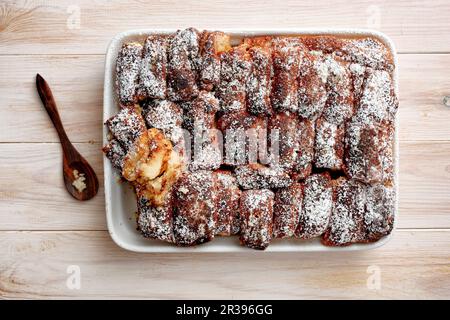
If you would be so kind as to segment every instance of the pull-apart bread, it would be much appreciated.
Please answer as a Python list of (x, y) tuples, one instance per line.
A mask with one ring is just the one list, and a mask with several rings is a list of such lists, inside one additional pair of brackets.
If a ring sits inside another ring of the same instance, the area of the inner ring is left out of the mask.
[(373, 37), (300, 36), (257, 36), (240, 39), (219, 31), (200, 31), (189, 28), (170, 34), (149, 36), (141, 42), (124, 43), (117, 56), (115, 79), (119, 112), (105, 122), (109, 132), (103, 151), (118, 174), (134, 188), (137, 201), (137, 229), (144, 237), (172, 243), (179, 246), (192, 246), (211, 241), (217, 236), (238, 236), (241, 244), (254, 249), (264, 249), (279, 238), (293, 238), (300, 247), (304, 241), (319, 237), (325, 246), (340, 246), (377, 241), (393, 230), (396, 203), (395, 170), (395, 123), (398, 101), (394, 77), (395, 67), (392, 54), (385, 44)]

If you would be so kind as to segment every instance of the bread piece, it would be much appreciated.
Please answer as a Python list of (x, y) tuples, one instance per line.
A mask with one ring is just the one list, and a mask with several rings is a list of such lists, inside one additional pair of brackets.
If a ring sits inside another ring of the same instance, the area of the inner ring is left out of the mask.
[(326, 121), (335, 124), (341, 124), (352, 117), (354, 110), (353, 83), (348, 64), (339, 58), (331, 55), (329, 55), (324, 59), (328, 69), (327, 87), (328, 97), (324, 108), (322, 114)]
[(363, 125), (351, 122), (347, 127), (346, 137), (345, 141), (346, 145), (345, 149), (345, 163), (344, 170), (349, 177), (366, 183), (383, 182), (391, 181), (393, 178), (393, 170), (394, 166), (393, 159), (394, 135), (394, 128), (393, 123), (383, 123), (380, 125)]
[(324, 108), (328, 95), (326, 86), (328, 78), (328, 68), (321, 55), (317, 54), (311, 54), (307, 52), (302, 52), (302, 58), (300, 62), (298, 84), (298, 114), (302, 117), (314, 121), (320, 116)]
[(128, 108), (123, 108), (115, 115), (106, 121), (105, 123), (114, 137), (120, 142), (126, 152), (133, 147), (135, 141), (142, 133), (146, 131), (146, 128), (144, 120), (141, 115), (139, 107), (126, 107)]
[(138, 229), (144, 237), (151, 238), (173, 243), (174, 241), (172, 219), (173, 221), (173, 210), (172, 195), (169, 193), (164, 201), (163, 205), (155, 206), (153, 205), (151, 200), (146, 197), (146, 192), (142, 192), (139, 188), (136, 189), (137, 199), (137, 204), (138, 212), (137, 223)]
[(118, 141), (117, 139), (112, 139), (107, 145), (102, 148), (104, 149), (102, 149), (106, 156), (111, 162), (114, 167), (122, 173), (123, 163), (126, 153), (124, 149)]
[(272, 85), (271, 100), (273, 108), (277, 111), (287, 111), (296, 112), (298, 108), (298, 86), (297, 79), (299, 71), (300, 55), (302, 45), (297, 38), (285, 37), (273, 38), (272, 58), (273, 60), (273, 68), (274, 72)]
[(221, 70), (220, 53), (231, 50), (230, 36), (222, 32), (217, 31), (211, 32), (206, 30), (202, 32), (200, 39), (200, 55), (201, 59), (200, 64), (199, 80), (201, 89), (211, 91), (215, 89), (219, 85), (220, 79), (220, 68)]
[(259, 117), (243, 112), (235, 112), (233, 113), (227, 113), (221, 116), (217, 122), (217, 128), (221, 131), (224, 138), (224, 163), (232, 166), (258, 162), (258, 157), (261, 162), (267, 161), (267, 122), (266, 118)]
[(239, 185), (242, 189), (263, 189), (280, 188), (287, 187), (293, 183), (289, 175), (279, 167), (270, 167), (255, 163), (247, 165), (237, 166), (234, 171)]
[(211, 92), (201, 91), (198, 97), (191, 102), (189, 106), (185, 106), (184, 121), (183, 125), (192, 134), (192, 140), (193, 154), (191, 163), (189, 165), (190, 170), (213, 170), (218, 168), (222, 163), (222, 135), (220, 131), (216, 130), (215, 125), (215, 114), (219, 107), (219, 102)]
[(271, 49), (267, 46), (254, 46), (249, 49), (249, 55), (250, 53), (252, 63), (251, 70), (246, 87), (247, 111), (252, 114), (264, 116), (271, 115), (273, 111), (271, 106), (270, 97), (271, 88), (272, 62)]
[(322, 243), (329, 246), (345, 246), (365, 239), (364, 221), (364, 217), (366, 201), (366, 189), (365, 185), (355, 180), (350, 180), (342, 177), (337, 180), (333, 181), (333, 208), (328, 228), (322, 239)]
[(299, 220), (300, 214), (302, 209), (303, 195), (303, 185), (299, 183), (293, 183), (292, 185), (286, 188), (278, 189), (275, 193), (273, 215), (274, 213), (273, 228), (273, 238), (286, 238), (294, 236)]
[(173, 224), (175, 243), (184, 246), (189, 246), (210, 241), (214, 238), (215, 228), (214, 214), (216, 199), (216, 192), (213, 173), (210, 171), (201, 170), (184, 174), (180, 177), (174, 187), (174, 217)]
[(182, 137), (183, 111), (177, 104), (167, 100), (154, 100), (150, 103), (147, 103), (145, 106), (144, 118), (148, 127), (151, 128), (155, 128), (159, 129), (163, 132), (165, 136), (171, 140), (174, 145), (182, 141)]
[(143, 48), (140, 43), (132, 42), (123, 44), (118, 54), (116, 62), (116, 81), (117, 93), (119, 100), (120, 106), (131, 106), (138, 102), (138, 97), (137, 92), (139, 85), (139, 77), (142, 60)]
[(334, 53), (349, 62), (357, 63), (366, 67), (385, 70), (392, 71), (394, 67), (393, 62), (393, 57), (389, 49), (381, 42), (377, 39), (370, 37), (347, 39), (330, 36), (306, 36), (301, 38), (303, 43), (309, 50), (322, 52), (326, 54)]
[(272, 191), (265, 189), (261, 190), (247, 190), (242, 192), (240, 204), (240, 210), (242, 217), (242, 223), (240, 237), (241, 244), (254, 249), (263, 250), (268, 247), (272, 238), (273, 228), (273, 207), (274, 195)]
[(333, 201), (332, 196), (333, 195), (332, 190), (331, 179), (329, 173), (323, 173), (319, 174), (313, 174), (305, 179), (304, 194), (301, 215), (300, 213), (299, 223), (296, 232), (296, 236), (303, 239), (309, 239), (320, 236), (326, 231), (331, 214)]
[(159, 35), (150, 35), (145, 41), (143, 50), (142, 65), (140, 70), (138, 94), (140, 100), (147, 99), (165, 99), (167, 90), (166, 82), (167, 66), (167, 38)]
[(343, 45), (341, 47), (338, 53), (345, 60), (375, 69), (385, 70), (391, 72), (394, 68), (394, 63), (392, 54), (388, 48), (381, 42), (377, 39), (370, 37), (365, 37), (367, 38), (347, 39), (342, 40)]
[(363, 86), (356, 112), (353, 121), (363, 124), (379, 124), (385, 121), (394, 121), (398, 106), (398, 100), (395, 91), (394, 85), (391, 76), (388, 72), (380, 70), (371, 70), (368, 74)]
[(343, 124), (337, 125), (329, 122), (322, 118), (319, 118), (316, 122), (315, 147), (314, 160), (316, 168), (324, 168), (334, 170), (341, 170), (343, 166), (345, 132)]
[(239, 203), (241, 192), (237, 185), (236, 179), (230, 171), (219, 170), (214, 172), (216, 185), (214, 190), (217, 190), (217, 200), (215, 208), (215, 235), (224, 236), (228, 236), (239, 233), (241, 220), (239, 210)]
[(171, 38), (169, 42), (168, 53), (168, 71), (167, 76), (168, 96), (171, 101), (187, 101), (192, 99), (198, 95), (198, 88), (196, 82), (198, 76), (197, 72), (199, 64), (199, 32), (193, 28), (177, 31)]
[(221, 64), (220, 83), (217, 91), (220, 102), (221, 110), (224, 112), (230, 112), (245, 111), (246, 95), (246, 83), (251, 70), (251, 61), (245, 45), (241, 45), (236, 47), (235, 47), (228, 51), (221, 54)]
[(294, 168), (292, 177), (296, 180), (303, 179), (311, 173), (312, 169), (312, 164), (314, 157), (315, 130), (315, 125), (313, 121), (307, 120), (303, 120), (299, 122), (300, 146), (300, 151), (298, 159)]
[(269, 123), (268, 127), (271, 134), (271, 141), (270, 141), (273, 152), (271, 159), (273, 164), (277, 164), (283, 169), (289, 172), (295, 172), (303, 160), (301, 158), (312, 151), (314, 136), (310, 137), (305, 133), (307, 125), (300, 120), (297, 115), (289, 112), (280, 112), (269, 118)]
[(376, 184), (367, 186), (366, 193), (367, 200), (366, 205), (366, 209), (364, 217), (364, 225), (366, 233), (366, 240), (371, 241), (376, 241), (387, 235), (393, 230), (395, 210), (395, 203), (396, 199), (395, 194), (395, 190), (393, 186), (389, 184)]

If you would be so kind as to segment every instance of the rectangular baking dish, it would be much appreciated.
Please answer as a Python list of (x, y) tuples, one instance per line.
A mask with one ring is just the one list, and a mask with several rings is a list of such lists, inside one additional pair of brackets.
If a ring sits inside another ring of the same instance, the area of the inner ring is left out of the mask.
[[(238, 237), (217, 237), (211, 242), (193, 247), (179, 247), (161, 241), (143, 238), (136, 228), (136, 199), (132, 188), (126, 183), (121, 183), (120, 178), (108, 159), (104, 156), (104, 179), (106, 212), (108, 229), (112, 238), (117, 245), (127, 250), (136, 252), (151, 253), (224, 252), (253, 252), (256, 251), (239, 245)], [(311, 240), (287, 239), (274, 239), (264, 252), (322, 252), (345, 251), (361, 251), (376, 248), (385, 244), (393, 234), (398, 217), (398, 121), (395, 122), (394, 165), (396, 194), (394, 230), (387, 236), (377, 242), (366, 244), (355, 244), (345, 247), (328, 247), (321, 244), (319, 238)], [(118, 112), (118, 104), (115, 92), (114, 74), (116, 57), (121, 46), (124, 42), (138, 41), (142, 43), (149, 34), (171, 34), (177, 29), (145, 29), (126, 31), (115, 36), (110, 43), (107, 50), (105, 65), (103, 114), (103, 122)], [(220, 29), (231, 35), (233, 44), (238, 43), (244, 36), (271, 35), (329, 35), (345, 37), (373, 37), (384, 43), (391, 52), (394, 59), (395, 67), (393, 79), (398, 93), (397, 60), (395, 49), (391, 40), (383, 34), (376, 31), (361, 29), (307, 29), (299, 28), (297, 29), (244, 30)], [(107, 144), (107, 129), (103, 125), (103, 145)]]

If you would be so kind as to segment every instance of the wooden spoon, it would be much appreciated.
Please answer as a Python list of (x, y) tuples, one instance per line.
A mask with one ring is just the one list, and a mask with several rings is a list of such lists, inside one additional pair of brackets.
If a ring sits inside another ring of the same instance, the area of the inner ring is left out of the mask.
[(82, 157), (69, 140), (61, 122), (61, 120), (50, 88), (45, 80), (38, 74), (36, 76), (36, 84), (39, 95), (49, 116), (52, 121), (57, 132), (63, 149), (63, 175), (66, 188), (73, 197), (79, 200), (89, 200), (97, 194), (99, 186), (98, 179), (94, 171), (87, 161)]

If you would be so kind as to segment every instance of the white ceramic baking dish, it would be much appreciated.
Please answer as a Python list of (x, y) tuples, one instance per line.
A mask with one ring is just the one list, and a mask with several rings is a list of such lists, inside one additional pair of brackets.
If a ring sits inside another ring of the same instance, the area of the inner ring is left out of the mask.
[[(104, 175), (105, 201), (108, 230), (113, 240), (121, 247), (127, 250), (138, 252), (178, 253), (197, 252), (253, 252), (256, 251), (239, 245), (238, 237), (217, 237), (211, 242), (193, 247), (179, 247), (156, 240), (143, 238), (136, 229), (136, 200), (134, 192), (127, 183), (120, 183), (118, 175), (108, 159), (104, 156)], [(115, 92), (114, 75), (116, 57), (122, 43), (133, 41), (143, 42), (148, 34), (169, 34), (175, 32), (175, 29), (145, 29), (143, 30), (131, 30), (116, 35), (112, 40), (107, 50), (105, 68), (103, 114), (103, 122), (118, 112), (118, 104)], [(244, 36), (271, 35), (325, 35), (348, 36), (364, 36), (373, 37), (381, 41), (391, 50), (395, 64), (394, 79), (397, 92), (398, 92), (397, 67), (397, 59), (395, 49), (391, 40), (383, 34), (376, 31), (361, 29), (299, 29), (241, 30), (224, 29), (220, 30), (226, 32), (232, 36), (232, 42), (238, 43)], [(290, 239), (274, 239), (264, 252), (307, 252), (358, 251), (372, 249), (384, 245), (391, 237), (392, 233), (377, 242), (366, 244), (356, 244), (345, 247), (328, 247), (321, 244), (319, 239), (308, 240)], [(398, 120), (396, 126), (394, 157), (395, 157), (395, 182), (397, 194), (395, 209), (395, 222), (398, 218)], [(107, 144), (107, 129), (103, 126), (103, 144)]]

